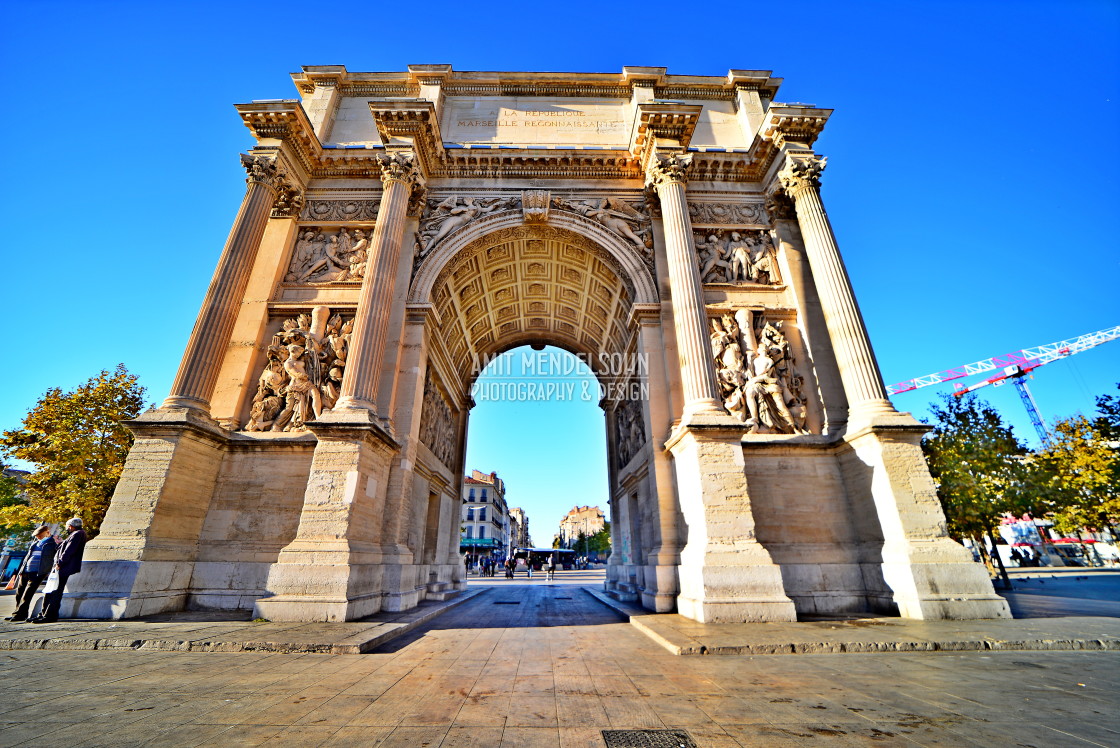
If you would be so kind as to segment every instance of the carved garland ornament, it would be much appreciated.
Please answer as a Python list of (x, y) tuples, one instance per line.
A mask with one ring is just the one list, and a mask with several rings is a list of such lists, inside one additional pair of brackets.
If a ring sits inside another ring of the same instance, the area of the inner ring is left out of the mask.
[(728, 411), (750, 425), (750, 433), (771, 433), (800, 434), (807, 433), (807, 401), (803, 393), (804, 378), (795, 373), (794, 361), (789, 343), (782, 331), (782, 323), (770, 324), (762, 314), (755, 315), (749, 310), (741, 309), (710, 318), (710, 338), (720, 392)]
[(345, 320), (337, 313), (331, 316), (328, 307), (317, 307), (311, 313), (285, 320), (280, 331), (273, 338), (267, 350), (267, 361), (258, 379), (258, 387), (252, 402), (249, 421), (244, 431), (300, 432), (307, 430), (306, 424), (334, 406), (340, 392), (354, 320)]
[(372, 221), (376, 220), (381, 199), (341, 200), (321, 200), (307, 200), (300, 214), (300, 220), (327, 222), (327, 221)]
[(769, 225), (770, 221), (766, 209), (762, 203), (747, 203), (743, 204), (725, 203), (696, 203), (690, 202), (688, 206), (691, 221), (695, 224), (742, 224)]
[(781, 282), (772, 240), (767, 230), (713, 230), (694, 234), (694, 241), (697, 252), (697, 260), (702, 282), (706, 284), (719, 283), (776, 285)]
[(315, 227), (302, 227), (299, 232), (289, 268), (284, 279), (286, 283), (306, 283), (361, 282), (364, 278), (368, 261), (372, 231), (357, 229), (349, 230), (343, 227), (337, 231)]

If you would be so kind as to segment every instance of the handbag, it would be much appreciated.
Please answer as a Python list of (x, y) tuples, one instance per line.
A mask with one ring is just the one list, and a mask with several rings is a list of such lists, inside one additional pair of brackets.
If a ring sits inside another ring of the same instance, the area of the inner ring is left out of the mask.
[(50, 593), (56, 591), (59, 586), (59, 572), (57, 566), (51, 570), (51, 571), (46, 581), (43, 591), (45, 593)]

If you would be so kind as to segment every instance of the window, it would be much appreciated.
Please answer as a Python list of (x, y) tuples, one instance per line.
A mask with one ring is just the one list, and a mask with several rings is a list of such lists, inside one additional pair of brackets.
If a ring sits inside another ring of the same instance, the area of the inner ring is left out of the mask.
[(487, 489), (483, 488), (482, 490), (481, 488), (481, 502), (486, 502), (487, 500)]
[(474, 488), (470, 488), (469, 491), (468, 496), (468, 500), (473, 501), (475, 498), (475, 492)]
[(478, 529), (478, 538), (482, 539), (486, 538), (486, 530), (485, 526), (480, 526)]
[(480, 507), (478, 511), (478, 520), (482, 521), (486, 521), (486, 507)]
[(467, 526), (465, 532), (465, 537), (469, 539), (473, 537), (473, 529), (471, 526)]
[(474, 509), (472, 508), (468, 508), (467, 511), (467, 515), (466, 519), (469, 520), (474, 520)]

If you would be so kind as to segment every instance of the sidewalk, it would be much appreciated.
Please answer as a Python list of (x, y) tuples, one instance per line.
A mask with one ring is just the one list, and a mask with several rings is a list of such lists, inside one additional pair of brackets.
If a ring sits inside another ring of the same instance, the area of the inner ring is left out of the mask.
[[(362, 621), (335, 623), (278, 623), (246, 620), (244, 616), (222, 612), (199, 611), (114, 621), (66, 619), (50, 624), (0, 622), (0, 650), (151, 650), (193, 652), (253, 652), (361, 654), (429, 622), (443, 613), (487, 592), (484, 588), (468, 590), (444, 602), (425, 602), (413, 610), (397, 613), (379, 613)], [(12, 614), (15, 594), (9, 593), (0, 598), (0, 617)]]
[(942, 651), (1017, 651), (1120, 650), (1120, 618), (1102, 617), (1057, 617), (1008, 620), (926, 621), (888, 617), (771, 623), (704, 624), (673, 614), (653, 614), (631, 603), (622, 603), (606, 595), (602, 590), (586, 587), (585, 591), (629, 621), (632, 625), (670, 652), (680, 655), (804, 654)]

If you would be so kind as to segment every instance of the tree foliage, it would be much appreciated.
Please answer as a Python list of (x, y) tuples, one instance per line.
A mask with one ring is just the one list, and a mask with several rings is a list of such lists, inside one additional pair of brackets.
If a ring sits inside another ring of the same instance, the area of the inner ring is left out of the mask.
[(1005, 511), (1017, 515), (1030, 510), (1032, 501), (1030, 464), (1024, 458), (1026, 450), (993, 407), (971, 394), (959, 398), (946, 394), (931, 409), (935, 419), (934, 429), (922, 443), (932, 475), (938, 483), (938, 494), (952, 534), (958, 537), (980, 538), (994, 531)]
[(1115, 479), (1120, 469), (1120, 455), (1098, 426), (1103, 420), (1099, 418), (1092, 421), (1079, 415), (1057, 422), (1052, 428), (1050, 442), (1037, 454), (1037, 460), (1046, 477), (1044, 492), (1050, 504), (1055, 529), (1066, 535), (1077, 534), (1082, 528), (1101, 529), (1104, 524), (1115, 525), (1120, 519), (1120, 488)]
[(56, 387), (49, 389), (23, 419), (22, 428), (6, 431), (0, 439), (0, 446), (7, 455), (32, 463), (35, 468), (24, 487), (28, 502), (21, 505), (11, 505), (0, 509), (0, 523), (9, 527), (36, 521), (61, 522), (73, 516), (81, 517), (89, 534), (95, 534), (103, 518), (132, 442), (132, 435), (120, 422), (138, 416), (143, 406), (144, 388), (138, 385), (136, 378), (120, 363), (113, 372), (103, 371), (69, 393)]

